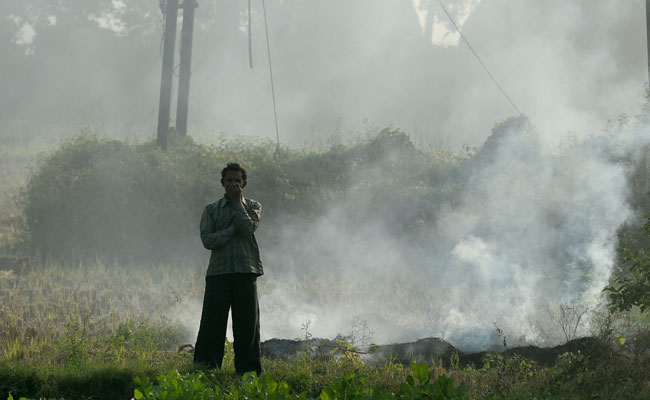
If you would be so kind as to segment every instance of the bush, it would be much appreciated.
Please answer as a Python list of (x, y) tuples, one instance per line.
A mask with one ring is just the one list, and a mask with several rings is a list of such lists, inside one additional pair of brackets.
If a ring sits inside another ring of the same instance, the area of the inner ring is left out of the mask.
[(29, 243), (34, 253), (60, 260), (84, 259), (97, 257), (124, 261), (184, 259), (188, 255), (194, 253), (200, 244), (197, 233), (200, 216), (204, 206), (222, 195), (219, 183), (221, 169), (228, 162), (240, 159), (253, 159), (243, 166), (250, 168), (253, 179), (258, 181), (257, 170), (275, 176), (269, 181), (261, 180), (256, 192), (262, 190), (271, 200), (279, 194), (292, 191), (275, 168), (270, 167), (272, 152), (263, 144), (250, 148), (247, 152), (224, 151), (195, 144), (189, 139), (170, 147), (168, 153), (163, 153), (152, 143), (133, 145), (89, 135), (83, 135), (72, 138), (41, 163), (27, 185), (23, 198), (23, 204)]
[(323, 152), (294, 151), (284, 148), (277, 149), (270, 141), (235, 140), (211, 147), (194, 143), (191, 138), (174, 138), (167, 153), (158, 149), (154, 143), (131, 144), (86, 134), (77, 136), (62, 144), (58, 150), (40, 162), (24, 191), (22, 204), (27, 228), (26, 240), (34, 254), (63, 261), (93, 258), (123, 261), (154, 261), (187, 260), (197, 256), (197, 249), (201, 247), (198, 236), (198, 221), (205, 205), (221, 197), (220, 172), (227, 162), (240, 162), (249, 173), (249, 184), (245, 195), (261, 201), (264, 207), (264, 219), (270, 220), (289, 215), (315, 215), (324, 210), (330, 201), (353, 189), (370, 196), (390, 198), (410, 187), (415, 197), (449, 193), (449, 185), (442, 179), (430, 183), (428, 176), (447, 176), (454, 163), (440, 162), (416, 150), (407, 135), (398, 131), (385, 130), (365, 141), (350, 147), (337, 145)]

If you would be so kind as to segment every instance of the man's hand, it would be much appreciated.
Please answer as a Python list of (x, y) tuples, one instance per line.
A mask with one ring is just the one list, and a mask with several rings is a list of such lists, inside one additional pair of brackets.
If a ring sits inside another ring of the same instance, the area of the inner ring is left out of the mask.
[(231, 202), (236, 203), (241, 203), (242, 201), (242, 189), (240, 183), (236, 182), (231, 182), (233, 183), (228, 184), (226, 188), (227, 194)]
[(235, 204), (242, 202), (242, 190), (246, 185), (247, 181), (243, 180), (242, 173), (239, 171), (227, 171), (221, 182), (226, 192), (229, 201)]

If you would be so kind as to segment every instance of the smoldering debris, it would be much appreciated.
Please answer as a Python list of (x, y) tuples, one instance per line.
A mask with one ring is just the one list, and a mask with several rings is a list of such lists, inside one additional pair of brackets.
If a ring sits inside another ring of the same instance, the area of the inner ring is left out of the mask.
[(470, 366), (477, 368), (482, 368), (488, 354), (500, 354), (505, 357), (522, 357), (541, 366), (552, 366), (560, 355), (570, 352), (588, 355), (602, 356), (607, 353), (608, 346), (597, 339), (588, 337), (575, 339), (561, 345), (547, 348), (542, 348), (534, 346), (525, 346), (476, 352), (463, 352), (444, 340), (433, 337), (416, 340), (415, 342), (395, 343), (384, 345), (374, 345), (337, 351), (341, 347), (336, 341), (318, 338), (303, 340), (271, 339), (261, 343), (262, 355), (269, 359), (293, 360), (303, 357), (328, 360), (333, 359), (339, 359), (345, 356), (344, 351), (351, 352), (346, 356), (358, 359), (370, 364), (380, 364), (385, 363), (389, 360), (406, 365), (416, 362), (421, 363), (437, 362), (448, 369), (452, 364), (462, 368)]

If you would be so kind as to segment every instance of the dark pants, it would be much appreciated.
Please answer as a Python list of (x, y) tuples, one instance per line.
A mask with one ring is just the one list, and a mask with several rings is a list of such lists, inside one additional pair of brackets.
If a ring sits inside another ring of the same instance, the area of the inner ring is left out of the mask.
[(228, 316), (229, 310), (232, 309), (233, 344), (235, 355), (234, 363), (238, 375), (250, 371), (256, 371), (259, 377), (261, 373), (259, 319), (259, 310), (256, 283), (256, 278), (255, 274), (233, 273), (206, 277), (206, 285), (200, 327), (194, 353), (194, 362), (204, 364), (212, 368), (221, 368), (223, 358)]

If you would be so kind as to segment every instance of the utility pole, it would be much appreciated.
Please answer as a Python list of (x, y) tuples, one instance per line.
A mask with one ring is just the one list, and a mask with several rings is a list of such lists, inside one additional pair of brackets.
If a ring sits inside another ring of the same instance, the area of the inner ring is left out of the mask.
[(167, 139), (169, 127), (171, 100), (172, 83), (173, 79), (175, 42), (177, 25), (178, 5), (178, 0), (167, 0), (164, 37), (163, 58), (161, 78), (161, 84), (158, 121), (157, 130), (157, 144), (163, 151), (167, 151)]
[(183, 7), (183, 16), (181, 36), (180, 61), (178, 97), (176, 119), (176, 128), (179, 135), (185, 136), (187, 132), (188, 109), (189, 101), (189, 91), (191, 71), (191, 62), (194, 18), (194, 12), (198, 5), (196, 0), (183, 0), (182, 9)]

